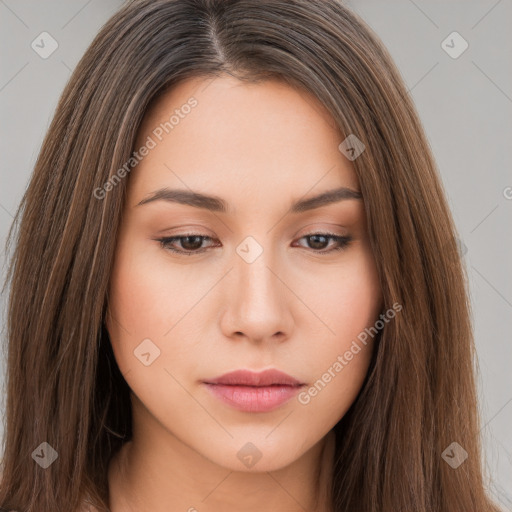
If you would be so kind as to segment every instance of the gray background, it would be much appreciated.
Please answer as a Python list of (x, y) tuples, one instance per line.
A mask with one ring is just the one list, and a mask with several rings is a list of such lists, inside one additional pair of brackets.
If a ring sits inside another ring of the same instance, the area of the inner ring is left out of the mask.
[[(512, 350), (509, 340), (512, 314), (512, 274), (510, 264), (511, 245), (512, 184), (510, 144), (512, 131), (512, 39), (510, 32), (512, 17), (512, 0), (451, 1), (431, 0), (354, 0), (347, 2), (379, 35), (395, 60), (415, 102), (437, 161), (460, 235), (471, 284), (471, 295), (480, 372), (478, 377), (483, 439), (490, 476), (489, 490), (505, 510), (512, 510), (512, 381), (511, 374)], [(15, 211), (27, 184), (44, 135), (64, 86), (72, 70), (102, 25), (124, 3), (119, 0), (68, 0), (30, 1), (0, 0), (1, 65), (0, 86), (1, 134), (0, 139), (0, 242), (4, 242)], [(44, 30), (58, 42), (58, 49), (46, 59), (41, 58), (30, 45)], [(458, 58), (449, 57), (441, 43), (456, 30), (470, 45)], [(2, 341), (5, 345), (5, 310), (7, 296), (0, 297)], [(0, 385), (4, 385), (5, 364), (3, 360), (0, 369)], [(5, 275), (5, 253), (1, 250), (2, 279)], [(0, 410), (3, 418), (5, 396), (1, 394)]]

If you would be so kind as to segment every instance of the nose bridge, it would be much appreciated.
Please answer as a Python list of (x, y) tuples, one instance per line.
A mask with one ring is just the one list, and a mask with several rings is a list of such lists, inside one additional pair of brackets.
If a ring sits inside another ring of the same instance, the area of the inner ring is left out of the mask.
[(249, 302), (252, 308), (267, 305), (269, 305), (277, 299), (276, 295), (280, 294), (282, 284), (270, 269), (273, 269), (275, 259), (270, 247), (265, 248), (253, 239), (242, 242), (237, 249), (237, 259), (235, 265), (235, 278), (237, 282), (237, 292), (238, 300), (245, 302)]
[(247, 237), (236, 249), (234, 268), (232, 273), (229, 306), (231, 310), (230, 317), (233, 321), (231, 327), (234, 331), (241, 332), (251, 338), (265, 338), (279, 332), (284, 334), (287, 329), (286, 322), (290, 313), (286, 311), (285, 285), (278, 276), (280, 272), (273, 251), (270, 247), (265, 247), (252, 237)]

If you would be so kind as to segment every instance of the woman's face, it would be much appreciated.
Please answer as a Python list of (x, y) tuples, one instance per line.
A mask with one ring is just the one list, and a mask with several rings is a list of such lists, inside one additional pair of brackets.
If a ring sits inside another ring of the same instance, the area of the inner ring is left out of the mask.
[[(376, 268), (368, 237), (363, 199), (346, 195), (331, 202), (307, 201), (325, 192), (343, 188), (359, 191), (359, 185), (350, 160), (337, 148), (344, 139), (323, 107), (312, 97), (276, 81), (247, 85), (228, 77), (184, 81), (160, 99), (147, 114), (140, 129), (136, 147), (140, 161), (130, 173), (128, 190), (110, 286), (107, 325), (117, 363), (133, 393), (134, 441), (175, 443), (193, 450), (215, 464), (237, 471), (270, 471), (289, 465), (319, 443), (343, 416), (357, 396), (367, 372), (372, 350), (372, 337), (356, 351), (352, 350), (359, 334), (376, 322), (382, 303)], [(303, 385), (294, 387), (273, 376), (273, 387), (204, 383), (236, 370), (260, 371), (277, 368)], [(195, 193), (216, 198), (208, 200), (191, 196)]]

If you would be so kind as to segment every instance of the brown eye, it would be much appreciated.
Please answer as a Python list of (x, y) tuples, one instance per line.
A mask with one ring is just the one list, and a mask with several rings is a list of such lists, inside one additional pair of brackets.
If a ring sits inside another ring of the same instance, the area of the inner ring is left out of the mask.
[[(330, 253), (334, 251), (341, 250), (345, 248), (349, 245), (352, 240), (352, 236), (343, 236), (330, 233), (315, 233), (303, 236), (301, 239), (307, 239), (309, 248), (320, 254), (325, 254)], [(335, 242), (334, 247), (327, 250), (324, 250), (330, 240), (332, 240)]]
[[(190, 255), (205, 252), (206, 248), (203, 248), (202, 245), (205, 240), (212, 240), (212, 238), (207, 236), (196, 234), (187, 234), (185, 235), (177, 236), (158, 239), (164, 249), (181, 254)], [(174, 244), (180, 242), (181, 248), (176, 248)]]

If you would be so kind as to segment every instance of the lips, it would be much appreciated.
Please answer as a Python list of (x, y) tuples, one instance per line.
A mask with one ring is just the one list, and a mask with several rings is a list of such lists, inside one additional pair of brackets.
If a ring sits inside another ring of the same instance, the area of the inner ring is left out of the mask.
[(207, 390), (215, 397), (231, 407), (244, 412), (260, 413), (269, 412), (283, 405), (296, 395), (301, 387), (305, 384), (287, 374), (277, 370), (273, 369), (257, 373), (246, 370), (238, 370), (203, 382)]
[(275, 369), (270, 369), (258, 373), (246, 370), (239, 370), (227, 373), (219, 377), (205, 381), (204, 382), (208, 384), (216, 384), (240, 386), (249, 386), (266, 387), (275, 385), (296, 386), (300, 386), (305, 384), (285, 373)]

